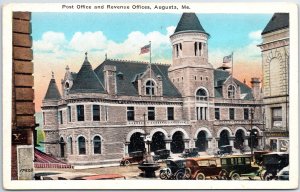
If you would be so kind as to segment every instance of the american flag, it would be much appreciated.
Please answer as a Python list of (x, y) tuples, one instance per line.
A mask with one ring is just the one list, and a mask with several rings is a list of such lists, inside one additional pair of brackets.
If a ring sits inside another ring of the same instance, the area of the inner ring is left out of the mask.
[(150, 52), (150, 44), (146, 45), (145, 46), (141, 48), (140, 54), (142, 54)]
[(223, 59), (223, 63), (227, 63), (231, 62), (232, 58), (232, 54), (229, 55), (224, 57)]

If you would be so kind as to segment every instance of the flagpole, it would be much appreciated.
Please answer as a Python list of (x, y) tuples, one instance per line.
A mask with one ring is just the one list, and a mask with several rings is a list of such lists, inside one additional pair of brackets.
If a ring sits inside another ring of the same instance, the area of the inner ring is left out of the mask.
[[(232, 72), (231, 77), (231, 81), (232, 87), (231, 85), (232, 89), (233, 90), (231, 90), (233, 95), (235, 95), (235, 93), (233, 93), (234, 88), (233, 87), (233, 51), (231, 54), (231, 60), (232, 70), (231, 74)], [(231, 96), (231, 103), (233, 99)]]
[[(149, 41), (150, 49), (150, 61), (149, 65), (150, 71), (150, 80), (152, 78), (151, 71), (152, 71), (151, 64), (151, 41)], [(152, 93), (153, 95), (152, 90), (151, 88), (151, 92), (150, 97), (152, 101)]]

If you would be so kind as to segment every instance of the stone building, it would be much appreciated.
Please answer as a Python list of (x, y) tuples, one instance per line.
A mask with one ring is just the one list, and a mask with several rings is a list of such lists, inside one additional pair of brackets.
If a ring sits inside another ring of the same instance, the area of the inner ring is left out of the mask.
[[(173, 61), (171, 65), (120, 60), (106, 59), (94, 70), (91, 65), (86, 54), (84, 61), (78, 73), (71, 72), (67, 65), (65, 75), (62, 81), (62, 89), (60, 94), (53, 75), (42, 105), (42, 109), (44, 120), (44, 129), (46, 136), (46, 152), (58, 157), (64, 158), (73, 165), (102, 165), (108, 163), (118, 162), (126, 153), (145, 149), (144, 137), (151, 140), (150, 151), (166, 148), (170, 149), (172, 153), (181, 153), (184, 149), (197, 147), (200, 151), (212, 154), (222, 145), (231, 145), (237, 149), (241, 146), (249, 147), (252, 139), (254, 148), (262, 148), (262, 131), (261, 108), (262, 104), (259, 78), (252, 78), (252, 88), (234, 78), (223, 68), (215, 69), (208, 61), (208, 41), (209, 35), (201, 25), (195, 13), (184, 13), (181, 18), (175, 31), (170, 37), (173, 50)], [(250, 133), (251, 125), (254, 130)]]
[(288, 150), (289, 132), (288, 116), (289, 104), (289, 72), (288, 74), (289, 66), (289, 13), (275, 13), (263, 31), (262, 36), (263, 41), (262, 44), (258, 45), (261, 49), (262, 54), (263, 76), (263, 96), (265, 123), (265, 127), (266, 145), (270, 146), (273, 151), (284, 151)]

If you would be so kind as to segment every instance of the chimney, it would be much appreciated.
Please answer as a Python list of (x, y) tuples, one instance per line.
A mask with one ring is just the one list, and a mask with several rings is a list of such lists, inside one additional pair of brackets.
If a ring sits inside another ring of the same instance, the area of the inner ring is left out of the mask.
[(117, 93), (116, 78), (116, 67), (111, 65), (105, 65), (104, 68), (103, 73), (104, 71), (104, 76), (105, 88), (108, 94), (113, 95), (115, 95)]
[(251, 82), (249, 83), (251, 83), (253, 98), (254, 96), (254, 100), (258, 100), (261, 99), (261, 95), (260, 84), (261, 82), (259, 78), (255, 77), (252, 77), (254, 78), (251, 78)]

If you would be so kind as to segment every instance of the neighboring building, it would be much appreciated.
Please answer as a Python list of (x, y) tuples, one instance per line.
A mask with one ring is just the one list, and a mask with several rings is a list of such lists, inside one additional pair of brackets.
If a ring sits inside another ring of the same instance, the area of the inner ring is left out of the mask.
[(272, 150), (277, 151), (284, 151), (288, 150), (289, 132), (288, 116), (289, 106), (289, 31), (289, 13), (275, 13), (263, 31), (262, 36), (263, 41), (262, 44), (258, 45), (261, 49), (262, 54), (263, 76), (263, 99), (265, 115), (265, 127), (266, 145), (269, 145)]
[[(130, 151), (145, 150), (144, 137), (151, 139), (150, 150), (154, 151), (163, 148), (170, 149), (172, 153), (181, 153), (184, 149), (195, 147), (210, 154), (214, 153), (221, 145), (231, 145), (238, 149), (241, 145), (250, 146), (249, 132), (251, 123), (253, 128), (253, 148), (262, 148), (262, 119), (260, 82), (258, 78), (252, 79), (252, 88), (232, 77), (228, 71), (214, 68), (208, 61), (208, 41), (209, 34), (205, 31), (194, 13), (184, 13), (181, 18), (175, 31), (170, 37), (173, 49), (173, 61), (172, 65), (119, 60), (106, 59), (97, 68), (93, 70), (86, 53), (85, 59), (78, 73), (73, 73), (67, 66), (64, 79), (62, 81), (62, 95), (60, 94), (53, 75), (42, 105), (42, 109), (44, 120), (44, 129), (46, 136), (46, 152), (58, 157), (64, 158), (73, 165), (99, 165), (107, 163), (118, 162), (120, 158)], [(255, 114), (251, 120), (251, 112)]]

